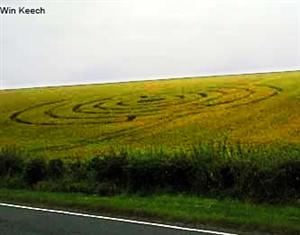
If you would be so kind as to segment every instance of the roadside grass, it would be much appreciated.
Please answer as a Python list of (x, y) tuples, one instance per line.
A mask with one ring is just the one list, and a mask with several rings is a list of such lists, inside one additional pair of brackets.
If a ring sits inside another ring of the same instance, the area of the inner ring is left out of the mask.
[(176, 224), (180, 223), (189, 226), (193, 226), (201, 228), (221, 228), (237, 230), (242, 234), (247, 232), (266, 232), (274, 234), (288, 234), (295, 235), (300, 233), (300, 207), (296, 204), (288, 206), (260, 205), (249, 203), (226, 199), (220, 200), (202, 197), (196, 197), (185, 195), (155, 195), (149, 196), (127, 195), (123, 195), (108, 197), (102, 197), (82, 194), (68, 193), (41, 192), (22, 190), (14, 190), (0, 189), (0, 198), (1, 202), (12, 203), (16, 203), (35, 206), (56, 208), (91, 213), (99, 213), (104, 214), (158, 222)]

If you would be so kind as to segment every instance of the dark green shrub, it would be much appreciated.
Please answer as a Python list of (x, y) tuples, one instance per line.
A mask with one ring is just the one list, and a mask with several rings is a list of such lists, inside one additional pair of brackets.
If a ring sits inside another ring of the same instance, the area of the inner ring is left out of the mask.
[(82, 179), (86, 179), (88, 176), (88, 172), (87, 163), (80, 160), (76, 160), (74, 161), (68, 162), (64, 164), (65, 166), (65, 171), (68, 177), (72, 180), (76, 182), (82, 180)]
[(242, 198), (246, 198), (250, 199), (254, 197), (256, 197), (256, 191), (252, 189), (256, 187), (257, 187), (258, 181), (260, 180), (259, 178), (262, 174), (260, 169), (255, 165), (249, 161), (240, 161), (236, 160), (231, 162), (231, 171), (234, 176), (234, 183), (232, 186), (232, 193), (236, 196), (234, 197)]
[(146, 158), (140, 157), (142, 158), (133, 158), (129, 161), (127, 169), (128, 177), (128, 186), (127, 184), (129, 190), (135, 192), (153, 192), (159, 188), (163, 188), (165, 184), (165, 180), (167, 172), (164, 168), (164, 164), (162, 159), (155, 158)]
[(76, 193), (82, 193), (93, 194), (97, 193), (97, 186), (94, 182), (84, 181), (86, 180), (79, 181), (75, 181), (67, 179), (63, 179), (59, 181), (56, 180), (54, 181), (45, 180), (37, 182), (35, 186), (35, 189), (41, 191), (63, 192)]
[(194, 180), (196, 180), (195, 177), (195, 173), (193, 164), (191, 160), (185, 156), (180, 156), (182, 157), (174, 157), (162, 162), (162, 165), (158, 166), (162, 168), (160, 172), (164, 175), (159, 177), (165, 182), (165, 186), (172, 189), (174, 191), (180, 191), (178, 192), (186, 191), (190, 191)]
[(207, 193), (215, 188), (217, 183), (216, 184), (217, 180), (215, 180), (215, 172), (208, 167), (205, 163), (201, 164), (202, 163), (198, 163), (198, 164), (194, 166), (193, 178), (190, 180), (192, 180), (191, 185), (191, 190), (193, 193), (200, 194), (207, 194)]
[(221, 166), (219, 170), (220, 175), (220, 179), (219, 184), (221, 189), (230, 189), (234, 187), (235, 181), (234, 173), (234, 168), (231, 166), (227, 164), (228, 165)]
[(76, 182), (72, 181), (66, 181), (64, 185), (61, 186), (64, 192), (68, 192), (83, 193), (92, 194), (96, 193), (95, 190), (95, 184), (91, 182), (87, 181), (80, 181)]
[(274, 178), (272, 179), (276, 189), (276, 194), (277, 198), (281, 198), (282, 199), (286, 198), (297, 199), (300, 197), (300, 160), (291, 160), (281, 164), (273, 170)]
[(251, 200), (259, 202), (267, 201), (269, 202), (281, 196), (278, 193), (278, 189), (275, 184), (274, 180), (276, 174), (274, 173), (272, 168), (267, 168), (259, 167), (254, 163), (250, 161), (242, 160), (226, 160), (214, 167), (218, 172), (218, 182), (217, 186), (213, 187), (215, 191), (222, 195), (236, 198), (245, 199)]
[(24, 178), (25, 182), (29, 185), (33, 185), (37, 183), (39, 181), (43, 180), (46, 176), (47, 169), (47, 165), (45, 160), (41, 158), (36, 158), (34, 159), (33, 159), (28, 162), (27, 163), (24, 170)]
[(65, 190), (63, 182), (54, 181), (45, 180), (37, 182), (35, 186), (35, 190), (41, 191), (56, 192), (65, 191)]
[(64, 167), (64, 162), (60, 159), (51, 159), (48, 164), (48, 174), (49, 178), (56, 179), (58, 179), (62, 177), (64, 173), (65, 168)]
[(110, 156), (96, 157), (90, 160), (88, 164), (88, 169), (93, 176), (97, 182), (113, 182), (119, 185), (123, 185), (126, 181), (126, 167), (128, 163), (127, 158), (126, 156), (118, 155), (114, 156)]
[(16, 174), (20, 174), (22, 171), (24, 166), (24, 162), (22, 157), (21, 156), (20, 152), (18, 152), (15, 148), (7, 147), (6, 148), (2, 148), (0, 151), (0, 176), (12, 176)]
[(0, 187), (12, 189), (22, 189), (26, 188), (26, 186), (23, 179), (20, 175), (16, 176), (10, 176), (2, 177), (0, 180)]
[(258, 169), (250, 175), (248, 183), (248, 191), (246, 195), (246, 197), (252, 200), (259, 202), (267, 201), (268, 202), (272, 201), (273, 198), (277, 195), (276, 191), (277, 191), (276, 187), (273, 182), (274, 175), (272, 175), (272, 171), (269, 169)]
[(259, 202), (277, 202), (290, 200), (299, 198), (300, 192), (300, 160), (291, 160), (277, 166), (273, 166), (268, 168), (260, 168), (254, 165), (249, 163), (244, 165), (240, 168), (240, 172), (237, 177), (237, 181), (234, 186), (237, 190), (236, 191), (240, 198), (247, 198)]

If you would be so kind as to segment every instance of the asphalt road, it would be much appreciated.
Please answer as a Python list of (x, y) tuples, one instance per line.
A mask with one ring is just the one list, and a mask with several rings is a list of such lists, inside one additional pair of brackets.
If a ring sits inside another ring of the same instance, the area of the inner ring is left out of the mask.
[(194, 232), (154, 226), (149, 225), (145, 225), (115, 221), (105, 220), (97, 218), (92, 218), (80, 216), (70, 215), (40, 211), (29, 210), (20, 208), (15, 208), (3, 206), (0, 206), (0, 234), (11, 235), (34, 235), (38, 234), (49, 235), (55, 235), (68, 234), (77, 235), (82, 234), (87, 235), (92, 234), (115, 235), (187, 235), (212, 234), (210, 233)]

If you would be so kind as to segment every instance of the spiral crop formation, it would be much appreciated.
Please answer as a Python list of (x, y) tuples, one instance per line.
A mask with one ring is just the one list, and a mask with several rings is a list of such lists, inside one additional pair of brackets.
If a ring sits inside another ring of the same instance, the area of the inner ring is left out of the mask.
[(215, 109), (220, 108), (228, 109), (258, 103), (268, 99), (278, 94), (282, 89), (275, 87), (258, 85), (251, 87), (244, 87), (238, 86), (234, 87), (210, 88), (193, 92), (188, 92), (176, 94), (172, 93), (165, 93), (136, 95), (132, 94), (117, 96), (95, 98), (95, 96), (81, 102), (75, 103), (71, 100), (58, 100), (42, 103), (27, 107), (24, 109), (13, 113), (10, 117), (10, 119), (21, 124), (28, 125), (52, 126), (63, 125), (103, 125), (119, 123), (132, 122), (145, 119), (155, 121), (167, 118), (169, 122), (177, 118), (192, 115), (197, 115), (205, 112), (209, 112)]

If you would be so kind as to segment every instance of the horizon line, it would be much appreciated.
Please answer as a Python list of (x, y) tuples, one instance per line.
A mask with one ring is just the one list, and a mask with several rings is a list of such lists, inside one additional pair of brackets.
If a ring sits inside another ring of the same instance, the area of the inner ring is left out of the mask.
[(116, 81), (108, 82), (106, 81), (102, 82), (88, 83), (68, 84), (46, 85), (28, 87), (6, 88), (0, 88), (0, 91), (10, 91), (26, 89), (40, 89), (38, 88), (47, 89), (51, 89), (69, 87), (81, 86), (100, 85), (120, 84), (125, 83), (135, 83), (139, 82), (156, 81), (172, 80), (181, 79), (205, 78), (222, 77), (250, 75), (254, 75), (280, 73), (296, 72), (300, 72), (300, 67), (299, 69), (293, 70), (285, 70), (271, 71), (255, 72), (235, 73), (221, 74), (201, 75), (181, 76), (180, 74), (177, 78), (177, 76), (173, 76), (162, 78), (161, 77), (157, 78), (153, 78), (138, 80), (132, 80)]

